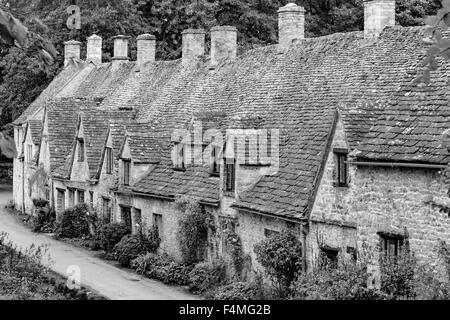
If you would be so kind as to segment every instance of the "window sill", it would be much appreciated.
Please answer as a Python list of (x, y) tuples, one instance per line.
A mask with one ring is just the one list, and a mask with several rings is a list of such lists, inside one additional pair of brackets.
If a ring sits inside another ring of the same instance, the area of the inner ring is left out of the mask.
[(186, 168), (177, 167), (173, 167), (173, 170), (176, 171), (185, 172), (186, 170)]
[(220, 173), (210, 173), (210, 177), (220, 177)]
[(224, 190), (223, 193), (224, 196), (235, 198), (235, 191), (228, 191)]

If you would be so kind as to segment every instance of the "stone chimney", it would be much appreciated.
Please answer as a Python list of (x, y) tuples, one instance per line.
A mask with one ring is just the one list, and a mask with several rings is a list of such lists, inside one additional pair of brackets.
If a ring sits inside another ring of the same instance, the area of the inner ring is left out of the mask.
[(278, 18), (279, 40), (279, 46), (284, 50), (288, 49), (294, 40), (300, 40), (304, 39), (305, 14), (305, 10), (303, 7), (299, 6), (294, 3), (290, 3), (283, 7), (278, 10)]
[(205, 36), (206, 32), (202, 29), (187, 29), (182, 32), (182, 64), (187, 65), (189, 64), (198, 57), (205, 55)]
[(151, 63), (155, 62), (156, 48), (156, 37), (152, 35), (148, 34), (142, 34), (137, 37), (137, 58), (138, 66), (140, 67), (149, 62)]
[(226, 59), (232, 61), (236, 59), (237, 53), (237, 31), (236, 27), (230, 26), (216, 26), (211, 29), (211, 65), (214, 66), (218, 64), (222, 61)]
[(128, 42), (130, 37), (122, 35), (118, 35), (118, 36), (113, 37), (114, 41), (114, 57), (111, 59), (114, 61), (127, 61), (129, 60), (128, 53)]
[(93, 35), (87, 38), (87, 56), (86, 61), (91, 61), (95, 64), (101, 64), (102, 62), (102, 39), (101, 37), (94, 34)]
[(66, 67), (71, 59), (76, 59), (80, 60), (81, 44), (81, 42), (73, 40), (69, 40), (71, 41), (64, 42), (65, 47), (64, 54), (64, 66)]
[(375, 37), (379, 35), (383, 30), (387, 26), (395, 26), (395, 0), (364, 0), (364, 34), (366, 38)]

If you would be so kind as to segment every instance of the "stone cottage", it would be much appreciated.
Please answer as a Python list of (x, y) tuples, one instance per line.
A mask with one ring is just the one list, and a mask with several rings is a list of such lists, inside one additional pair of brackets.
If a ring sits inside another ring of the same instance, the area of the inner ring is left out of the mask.
[(87, 39), (87, 58), (80, 58), (81, 42), (66, 41), (65, 68), (15, 123), (15, 137), (20, 156), (14, 160), (14, 201), (18, 209), (30, 212), (30, 201), (41, 191), (28, 185), (34, 171), (45, 173), (48, 198), (59, 214), (66, 208), (80, 202), (90, 203), (107, 220), (124, 222), (135, 232), (156, 225), (161, 239), (161, 250), (179, 258), (177, 228), (180, 214), (175, 201), (181, 197), (195, 199), (214, 217), (218, 230), (209, 234), (204, 259), (228, 258), (223, 232), (231, 229), (239, 235), (249, 266), (259, 268), (252, 246), (275, 232), (291, 229), (303, 243), (303, 268), (310, 270), (321, 253), (334, 260), (340, 257), (354, 258), (365, 242), (378, 252), (396, 255), (406, 239), (421, 261), (439, 264), (436, 248), (439, 243), (450, 241), (450, 224), (448, 190), (444, 173), (450, 159), (441, 137), (450, 124), (448, 77), (450, 64), (442, 59), (438, 70), (432, 72), (429, 86), (413, 81), (421, 74), (427, 49), (425, 27), (395, 27), (395, 0), (373, 0), (364, 2), (365, 30), (316, 38), (304, 38), (305, 10), (292, 3), (279, 9), (279, 43), (237, 55), (237, 29), (230, 26), (218, 26), (210, 29), (211, 51), (206, 55), (205, 31), (190, 29), (183, 31), (182, 58), (174, 61), (156, 61), (155, 56), (156, 37), (147, 34), (137, 37), (137, 62), (128, 59), (128, 36), (115, 36), (113, 62), (102, 63), (102, 40), (97, 34)]

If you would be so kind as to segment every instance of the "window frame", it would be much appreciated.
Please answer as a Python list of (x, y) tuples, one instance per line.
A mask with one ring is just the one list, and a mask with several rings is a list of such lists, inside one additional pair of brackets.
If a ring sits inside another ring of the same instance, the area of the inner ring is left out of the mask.
[(77, 204), (80, 204), (85, 203), (85, 190), (79, 189), (76, 191), (77, 195)]
[[(380, 249), (384, 256), (390, 258), (395, 258), (399, 256), (399, 254), (401, 254), (403, 246), (405, 245), (405, 237), (401, 235), (384, 233), (382, 232), (377, 232), (380, 237)], [(393, 253), (392, 251), (391, 244), (393, 244)]]
[(181, 171), (185, 171), (186, 169), (186, 161), (185, 144), (180, 142), (176, 144), (177, 151), (176, 156), (176, 162), (174, 165), (174, 170)]
[(221, 169), (220, 158), (220, 147), (216, 146), (213, 146), (211, 152), (211, 162), (210, 175), (213, 176), (220, 176)]
[(26, 149), (27, 157), (26, 161), (29, 163), (31, 163), (33, 159), (33, 145), (31, 144), (26, 144)]
[[(227, 192), (235, 192), (236, 188), (236, 159), (230, 159), (225, 158), (224, 165), (224, 177), (225, 181), (224, 186), (224, 190)], [(232, 168), (232, 174), (228, 173), (230, 168)], [(230, 179), (231, 181), (228, 180)]]
[(78, 138), (77, 140), (78, 147), (77, 162), (84, 162), (85, 158), (85, 148), (84, 139), (82, 138)]
[(108, 147), (106, 147), (105, 155), (106, 159), (106, 174), (112, 174), (113, 170), (113, 155), (112, 148)]
[(124, 186), (130, 186), (131, 170), (131, 160), (129, 159), (122, 159), (123, 167), (123, 181), (122, 181)]
[(333, 151), (335, 158), (336, 163), (335, 166), (336, 178), (335, 182), (336, 186), (341, 187), (348, 187), (349, 181), (349, 176), (348, 153), (348, 149), (340, 148), (335, 148)]
[(152, 215), (153, 221), (153, 225), (155, 228), (157, 232), (157, 235), (161, 242), (162, 242), (163, 238), (162, 236), (163, 234), (163, 216), (162, 214), (154, 213)]

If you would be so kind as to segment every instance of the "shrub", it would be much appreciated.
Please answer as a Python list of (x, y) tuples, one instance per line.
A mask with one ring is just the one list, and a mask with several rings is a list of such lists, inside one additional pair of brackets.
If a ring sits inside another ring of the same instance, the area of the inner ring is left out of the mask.
[(140, 235), (125, 235), (120, 241), (120, 242), (115, 245), (113, 249), (117, 257), (118, 262), (123, 266), (130, 267), (131, 261), (138, 257), (140, 255), (149, 252), (149, 245), (148, 240)]
[(167, 284), (184, 285), (189, 285), (189, 272), (191, 268), (183, 264), (178, 263), (166, 254), (159, 255), (154, 253), (148, 253), (144, 255), (141, 255), (132, 261), (131, 266), (137, 272), (146, 275), (147, 277), (157, 279)]
[(257, 260), (265, 269), (265, 271), (271, 280), (276, 289), (281, 296), (287, 295), (291, 284), (295, 279), (302, 266), (302, 244), (293, 234), (285, 231), (278, 234), (274, 234), (261, 242), (255, 245), (254, 250), (257, 256)]
[(202, 260), (201, 253), (207, 244), (208, 228), (213, 228), (213, 219), (198, 202), (188, 199), (179, 199), (176, 203), (177, 206), (183, 213), (179, 221), (178, 236), (179, 245), (183, 260), (186, 264), (195, 264)]
[(413, 298), (415, 294), (414, 289), (414, 275), (417, 264), (414, 256), (409, 250), (407, 246), (403, 246), (397, 257), (391, 257), (384, 255), (380, 256), (381, 286), (381, 290), (387, 294), (391, 295), (395, 298)]
[(53, 232), (56, 218), (55, 212), (51, 209), (47, 200), (39, 199), (33, 199), (34, 206), (36, 207), (35, 215), (31, 218), (33, 231), (36, 232)]
[(150, 229), (147, 236), (149, 243), (149, 248), (150, 252), (156, 253), (160, 245), (161, 240), (158, 235), (158, 230), (156, 226), (155, 225), (150, 228)]
[(112, 250), (117, 243), (119, 243), (122, 238), (126, 235), (130, 233), (129, 229), (125, 224), (121, 223), (109, 223), (102, 226), (99, 231), (98, 236), (101, 249), (108, 251)]
[(56, 238), (79, 238), (90, 235), (90, 220), (89, 215), (94, 215), (89, 211), (89, 207), (85, 204), (80, 204), (76, 206), (68, 209), (63, 212), (57, 221), (56, 225), (55, 234)]
[(221, 261), (213, 264), (205, 262), (197, 264), (189, 274), (189, 289), (190, 291), (198, 294), (205, 293), (218, 286), (224, 283), (226, 276), (226, 268), (224, 263)]
[(261, 281), (255, 281), (253, 282), (236, 282), (220, 287), (216, 290), (212, 296), (212, 300), (260, 300), (264, 299), (264, 295)]

